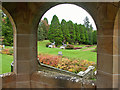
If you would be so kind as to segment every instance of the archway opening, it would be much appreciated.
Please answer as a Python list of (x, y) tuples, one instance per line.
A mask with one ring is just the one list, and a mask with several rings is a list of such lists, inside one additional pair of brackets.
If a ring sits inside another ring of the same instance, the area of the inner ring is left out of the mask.
[(51, 66), (54, 67), (59, 70), (65, 70), (69, 72), (76, 73), (74, 74), (80, 75), (84, 73), (88, 68), (89, 66), (93, 66), (94, 69), (93, 72), (96, 70), (97, 56), (97, 34), (96, 27), (94, 21), (90, 15), (83, 9), (82, 8), (72, 4), (61, 4), (52, 8), (45, 13), (42, 18), (39, 24), (38, 29), (38, 58), (41, 65), (51, 67)]
[(0, 39), (0, 57), (1, 55), (0, 64), (1, 62), (0, 74), (8, 73), (9, 72), (13, 72), (13, 68), (14, 64), (13, 65), (14, 57), (13, 59), (14, 55), (14, 46), (15, 48), (14, 43), (14, 36), (15, 30), (13, 29), (15, 29), (13, 21), (9, 13), (2, 7), (2, 9), (0, 9), (1, 20), (1, 24)]

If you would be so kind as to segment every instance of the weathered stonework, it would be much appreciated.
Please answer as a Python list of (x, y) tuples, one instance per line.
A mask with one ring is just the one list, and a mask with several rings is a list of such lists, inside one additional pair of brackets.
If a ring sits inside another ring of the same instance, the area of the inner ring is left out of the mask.
[[(61, 4), (60, 2), (35, 2), (37, 3), (29, 2), (23, 2), (19, 3), (15, 2), (9, 3), (10, 2), (5, 2), (1, 4), (3, 5), (3, 11), (7, 14), (11, 21), (13, 26), (14, 32), (14, 61), (15, 59), (14, 73), (4, 77), (0, 78), (2, 82), (2, 85), (0, 82), (0, 87), (5, 88), (50, 88), (67, 87), (71, 88), (76, 87), (74, 88), (79, 88), (83, 87), (86, 88), (93, 87), (91, 86), (93, 85), (85, 83), (83, 86), (83, 83), (74, 83), (71, 81), (69, 81), (61, 79), (56, 79), (50, 76), (44, 76), (44, 74), (36, 72), (38, 71), (37, 58), (37, 28), (39, 21), (44, 13), (52, 7), (56, 5)], [(97, 61), (98, 65), (97, 70), (98, 68), (97, 81), (97, 88), (120, 88), (120, 64), (120, 31), (120, 16), (119, 3), (117, 2), (111, 3), (113, 2), (71, 2), (71, 4), (75, 4), (82, 7), (90, 13), (93, 18), (94, 19), (98, 29), (98, 57)], [(50, 81), (47, 80), (49, 79)]]

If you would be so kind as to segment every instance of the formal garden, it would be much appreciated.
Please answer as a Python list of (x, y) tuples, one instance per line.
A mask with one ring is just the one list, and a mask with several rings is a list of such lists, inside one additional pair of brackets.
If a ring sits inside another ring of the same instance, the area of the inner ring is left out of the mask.
[[(68, 21), (68, 22), (63, 19), (61, 23), (59, 21), (58, 17), (55, 15), (54, 15), (50, 25), (48, 23), (47, 18), (43, 18), (45, 19), (40, 21), (38, 28), (38, 42), (37, 40), (38, 45), (37, 47), (38, 51), (38, 55), (37, 57), (40, 64), (48, 65), (59, 69), (68, 71), (74, 73), (78, 74), (81, 70), (82, 72), (87, 70), (89, 66), (93, 66), (94, 67), (94, 71), (96, 71), (97, 53), (97, 37), (96, 35), (97, 31), (95, 30), (93, 30), (92, 25), (89, 25), (89, 20), (86, 16), (85, 20), (85, 24), (83, 25), (79, 24), (79, 25), (75, 23), (75, 25), (72, 21)], [(4, 73), (11, 72), (11, 64), (13, 61), (13, 53), (14, 55), (13, 46), (13, 33), (12, 26), (7, 16), (3, 14), (2, 19), (2, 38), (1, 36), (2, 42), (0, 46), (0, 55), (2, 58), (0, 62), (1, 64), (2, 62), (2, 67), (1, 74)]]
[[(75, 45), (73, 49), (62, 49), (59, 47), (52, 48), (46, 47), (46, 43), (47, 44), (51, 42), (49, 40), (45, 40), (43, 41), (38, 41), (38, 58), (41, 63), (49, 65), (60, 69), (69, 71), (75, 73), (77, 73), (81, 71), (85, 71), (89, 66), (94, 66), (96, 67), (97, 54), (96, 53), (96, 45)], [(13, 60), (13, 47), (9, 46), (5, 46), (5, 48), (3, 48), (0, 52), (0, 53), (2, 57), (2, 73), (11, 72), (11, 64)], [(79, 47), (82, 49), (75, 49)]]

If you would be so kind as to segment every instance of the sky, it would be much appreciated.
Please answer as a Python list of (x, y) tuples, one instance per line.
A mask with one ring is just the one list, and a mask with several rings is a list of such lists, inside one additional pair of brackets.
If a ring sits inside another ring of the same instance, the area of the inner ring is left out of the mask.
[(72, 4), (61, 4), (56, 6), (55, 6), (50, 9), (43, 15), (42, 20), (46, 17), (48, 19), (48, 23), (50, 24), (52, 19), (54, 15), (58, 15), (56, 16), (58, 17), (60, 22), (63, 20), (61, 19), (65, 19), (67, 21), (71, 20), (73, 23), (82, 24), (84, 24), (84, 21), (83, 21), (87, 15), (88, 19), (89, 17), (90, 24), (92, 24), (94, 30), (98, 30), (96, 28), (96, 26), (94, 21), (88, 12), (80, 7), (76, 5)]

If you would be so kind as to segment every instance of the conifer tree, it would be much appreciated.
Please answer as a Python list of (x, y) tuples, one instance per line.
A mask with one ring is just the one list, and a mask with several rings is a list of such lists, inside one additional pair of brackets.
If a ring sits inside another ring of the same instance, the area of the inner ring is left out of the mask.
[(67, 43), (69, 41), (70, 37), (69, 31), (67, 23), (64, 19), (62, 19), (61, 24), (61, 28), (63, 35), (64, 41), (63, 39), (64, 43)]
[(72, 21), (68, 21), (67, 24), (68, 22), (68, 26), (70, 38), (68, 42), (71, 44), (75, 43), (76, 38), (75, 29), (74, 25)]
[(58, 45), (62, 44), (63, 40), (63, 33), (62, 32), (60, 23), (58, 18), (55, 14), (52, 19), (50, 27), (48, 33), (48, 37), (51, 42), (54, 42), (55, 40), (55, 44)]
[(89, 44), (92, 45), (93, 43), (93, 38), (92, 34), (93, 30), (92, 24), (91, 24), (88, 32)]
[(44, 23), (40, 22), (38, 28), (38, 32), (37, 33), (38, 37), (37, 35), (38, 41), (46, 40), (45, 39), (45, 33), (44, 35), (45, 32), (42, 26), (42, 24)]
[[(90, 22), (89, 22), (89, 18), (86, 16), (84, 20), (84, 25), (86, 29), (85, 34), (86, 35), (86, 43), (92, 45), (93, 44), (93, 39), (92, 39), (92, 30), (93, 30), (93, 28), (92, 25), (89, 25)], [(86, 34), (86, 33), (88, 33)], [(87, 34), (89, 34), (87, 35)]]
[(76, 43), (79, 43), (80, 45), (81, 40), (80, 36), (81, 34), (79, 26), (78, 27), (77, 23), (73, 26), (75, 26), (76, 37), (76, 41), (75, 39)]
[(89, 22), (90, 24), (89, 20), (90, 19), (86, 16), (84, 20), (84, 25), (87, 29), (88, 31), (89, 26)]
[(95, 29), (92, 34), (93, 38), (93, 44), (97, 44), (97, 31)]
[[(85, 29), (84, 25), (81, 25), (80, 23), (79, 27), (80, 29), (80, 33), (81, 43), (84, 43), (86, 41), (85, 38), (85, 34), (84, 33)], [(79, 43), (80, 45), (80, 42)]]
[(45, 20), (48, 25), (48, 19), (46, 18), (44, 18), (44, 22)]

